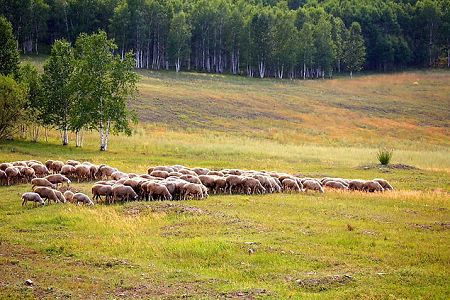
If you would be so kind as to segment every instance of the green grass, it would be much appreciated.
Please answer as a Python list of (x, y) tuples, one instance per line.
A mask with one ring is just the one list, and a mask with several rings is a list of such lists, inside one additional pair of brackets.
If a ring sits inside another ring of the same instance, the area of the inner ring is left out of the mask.
[[(97, 133), (85, 133), (85, 147), (60, 146), (56, 132), (51, 132), (49, 142), (9, 141), (0, 144), (0, 161), (28, 159), (76, 159), (109, 164), (128, 172), (145, 173), (150, 165), (182, 164), (190, 167), (231, 168), (284, 171), (309, 176), (335, 176), (366, 179), (381, 177), (388, 179), (396, 189), (393, 193), (375, 194), (328, 191), (324, 194), (282, 194), (258, 196), (212, 196), (202, 201), (168, 202), (139, 202), (110, 206), (80, 207), (68, 204), (36, 208), (20, 206), (20, 195), (31, 188), (27, 185), (0, 188), (0, 298), (97, 298), (102, 299), (133, 298), (191, 298), (344, 299), (430, 298), (445, 299), (450, 293), (450, 214), (449, 97), (449, 72), (413, 72), (391, 75), (372, 75), (350, 80), (345, 78), (323, 81), (261, 80), (219, 75), (142, 71), (139, 101), (134, 104), (142, 121), (132, 137), (111, 137), (109, 153), (99, 153)], [(417, 169), (398, 169), (378, 166), (377, 152), (380, 147), (394, 148), (394, 155), (390, 164), (407, 164)], [(90, 194), (90, 183), (75, 184), (75, 188)], [(30, 277), (35, 283), (33, 288), (26, 287), (23, 282)]]

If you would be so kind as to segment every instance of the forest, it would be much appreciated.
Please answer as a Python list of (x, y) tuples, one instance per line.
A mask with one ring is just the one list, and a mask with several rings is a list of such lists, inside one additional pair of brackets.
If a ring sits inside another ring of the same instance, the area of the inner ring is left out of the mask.
[(252, 77), (305, 78), (325, 78), (337, 73), (363, 70), (381, 72), (401, 70), (407, 68), (450, 67), (450, 0), (237, 0), (1, 0), (0, 5), (0, 15), (4, 15), (12, 24), (21, 53), (49, 53), (54, 40), (63, 39), (73, 43), (81, 33), (92, 33), (102, 29), (118, 46), (118, 52), (123, 58), (128, 51), (134, 52), (135, 68), (188, 70), (202, 72), (239, 74)]

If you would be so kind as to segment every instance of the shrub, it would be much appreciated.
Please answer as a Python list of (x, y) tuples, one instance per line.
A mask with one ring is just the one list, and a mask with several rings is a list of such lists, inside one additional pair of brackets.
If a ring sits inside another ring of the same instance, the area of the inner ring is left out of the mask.
[(380, 149), (377, 154), (377, 157), (381, 165), (388, 165), (390, 162), (393, 155), (393, 150), (391, 149), (382, 148), (384, 149)]

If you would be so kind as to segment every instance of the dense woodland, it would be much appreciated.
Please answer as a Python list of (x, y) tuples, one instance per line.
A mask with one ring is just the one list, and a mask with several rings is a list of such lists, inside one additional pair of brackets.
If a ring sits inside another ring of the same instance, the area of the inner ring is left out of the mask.
[(73, 43), (81, 33), (91, 33), (103, 29), (110, 38), (114, 38), (122, 58), (128, 50), (134, 52), (136, 68), (190, 70), (258, 76), (312, 78), (332, 76), (336, 72), (365, 70), (382, 71), (398, 70), (407, 67), (450, 67), (450, 0), (240, 0), (0, 0), (0, 11), (11, 23), (21, 51), (25, 53), (49, 52), (49, 47), (56, 39), (65, 39)]

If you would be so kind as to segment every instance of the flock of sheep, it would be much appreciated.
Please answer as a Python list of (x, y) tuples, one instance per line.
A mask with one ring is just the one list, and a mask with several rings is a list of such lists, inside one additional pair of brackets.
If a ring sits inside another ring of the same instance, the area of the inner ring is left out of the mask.
[[(189, 168), (182, 165), (150, 167), (147, 174), (124, 173), (108, 165), (96, 165), (89, 162), (81, 162), (70, 160), (66, 162), (49, 160), (44, 164), (35, 160), (0, 163), (0, 184), (7, 185), (23, 183), (31, 183), (33, 192), (27, 192), (22, 195), (22, 206), (29, 202), (45, 205), (44, 198), (48, 203), (52, 201), (65, 203), (66, 201), (78, 204), (94, 205), (94, 200), (98, 203), (114, 203), (118, 201), (143, 200), (174, 200), (203, 199), (207, 198), (209, 193), (218, 194), (257, 194), (287, 192), (302, 192), (315, 191), (323, 193), (325, 188), (345, 190), (353, 190), (369, 192), (381, 192), (394, 189), (385, 179), (363, 180), (353, 180), (327, 177), (319, 179), (294, 176), (286, 173), (259, 171), (247, 171), (235, 169), (211, 170), (204, 168)], [(92, 188), (92, 199), (85, 194), (72, 192), (70, 185), (72, 180), (83, 181), (96, 181)]]

